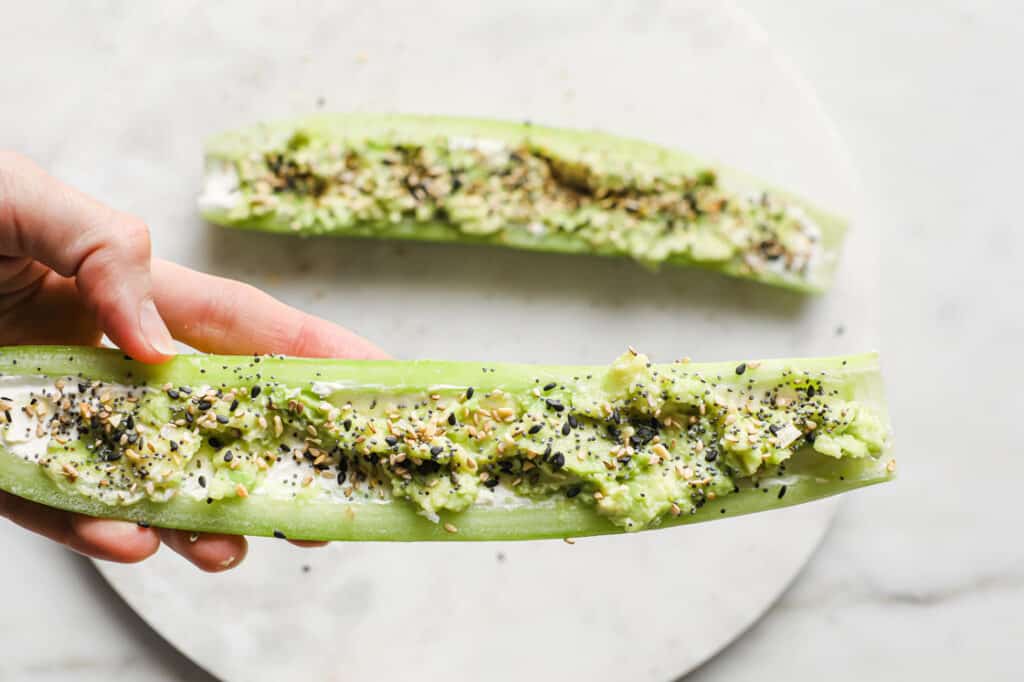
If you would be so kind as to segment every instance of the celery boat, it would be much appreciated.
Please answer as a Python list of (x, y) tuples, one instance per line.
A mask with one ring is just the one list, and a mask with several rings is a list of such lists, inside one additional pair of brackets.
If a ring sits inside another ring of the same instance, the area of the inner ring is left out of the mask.
[(0, 489), (55, 508), (179, 529), (315, 540), (516, 540), (593, 535), (673, 526), (784, 507), (887, 481), (894, 475), (887, 414), (876, 355), (706, 364), (652, 364), (632, 351), (605, 367), (566, 367), (454, 362), (313, 360), (275, 357), (184, 355), (158, 367), (134, 362), (116, 351), (73, 347), (0, 348)]
[(287, 233), (492, 244), (539, 251), (631, 257), (647, 264), (691, 265), (802, 291), (822, 291), (830, 285), (846, 222), (790, 194), (748, 176), (657, 145), (601, 133), (551, 128), (528, 124), (434, 116), (334, 114), (263, 124), (218, 136), (207, 143), (205, 183), (198, 203), (209, 221), (226, 226)]

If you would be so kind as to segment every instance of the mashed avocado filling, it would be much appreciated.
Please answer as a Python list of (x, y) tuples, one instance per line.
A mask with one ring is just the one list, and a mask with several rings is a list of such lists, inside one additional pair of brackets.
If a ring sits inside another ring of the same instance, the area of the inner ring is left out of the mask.
[[(407, 236), (403, 232), (426, 226), (442, 227), (468, 238), (531, 248), (537, 247), (629, 256), (645, 263), (682, 262), (702, 264), (749, 277), (778, 280), (794, 286), (817, 287), (832, 256), (818, 220), (798, 202), (776, 191), (750, 183), (727, 183), (711, 166), (665, 164), (662, 159), (637, 157), (597, 134), (574, 144), (560, 144), (557, 130), (497, 123), (504, 136), (440, 126), (432, 133), (398, 123), (358, 136), (339, 137), (311, 124), (294, 123), (285, 137), (280, 131), (257, 142), (235, 143), (234, 153), (210, 152), (211, 171), (201, 204), (210, 220), (231, 225), (268, 226), (310, 234), (361, 234), (365, 236)], [(217, 187), (226, 180), (228, 201), (217, 207)]]
[[(328, 501), (369, 505), (399, 500), (437, 524), (445, 512), (537, 505), (554, 500), (603, 518), (624, 531), (655, 527), (667, 519), (695, 514), (708, 503), (727, 504), (730, 495), (768, 480), (779, 499), (786, 494), (787, 468), (795, 458), (827, 468), (829, 461), (872, 460), (882, 457), (888, 437), (884, 408), (857, 400), (859, 371), (846, 370), (846, 360), (834, 359), (829, 366), (747, 362), (733, 366), (689, 364), (652, 365), (644, 355), (629, 351), (608, 368), (545, 368), (424, 363), (429, 380), (411, 380), (419, 363), (324, 363), (266, 358), (235, 358), (208, 374), (223, 358), (197, 356), (193, 382), (164, 381), (126, 371), (113, 381), (81, 372), (55, 376), (26, 368), (0, 375), (0, 442), (8, 453), (37, 466), (60, 488), (112, 508), (167, 504), (179, 497), (211, 506), (268, 498), (288, 502)], [(303, 381), (271, 371), (270, 364), (306, 363)], [(475, 386), (464, 380), (473, 368), (479, 378)]]

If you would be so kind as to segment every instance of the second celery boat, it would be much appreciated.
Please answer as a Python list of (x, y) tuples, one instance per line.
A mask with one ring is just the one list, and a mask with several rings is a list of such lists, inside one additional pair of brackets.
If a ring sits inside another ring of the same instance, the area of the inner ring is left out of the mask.
[(845, 222), (802, 199), (746, 175), (658, 145), (596, 132), (584, 132), (520, 123), (433, 116), (350, 114), (327, 114), (254, 126), (215, 137), (207, 144), (205, 182), (199, 202), (202, 214), (211, 222), (232, 227), (308, 235), (327, 235), (491, 244), (540, 251), (630, 257), (648, 264), (693, 265), (777, 286), (818, 293), (829, 288), (845, 229)]

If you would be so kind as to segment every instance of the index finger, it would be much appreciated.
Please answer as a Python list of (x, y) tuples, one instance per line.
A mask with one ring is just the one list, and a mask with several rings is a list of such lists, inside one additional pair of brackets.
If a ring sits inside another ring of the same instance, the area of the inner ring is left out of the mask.
[(156, 303), (161, 315), (175, 338), (201, 351), (228, 354), (281, 354), (302, 357), (369, 359), (383, 359), (388, 357), (381, 349), (365, 339), (337, 325), (294, 309), (254, 287), (235, 281), (200, 273), (166, 261), (154, 260), (152, 266)]

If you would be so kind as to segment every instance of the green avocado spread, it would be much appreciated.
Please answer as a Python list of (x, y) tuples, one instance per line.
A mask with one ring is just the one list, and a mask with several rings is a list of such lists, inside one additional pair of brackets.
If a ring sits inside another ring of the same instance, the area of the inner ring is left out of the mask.
[(342, 143), (299, 129), (283, 143), (224, 162), (238, 183), (226, 218), (233, 223), (274, 219), (306, 234), (360, 232), (385, 236), (398, 225), (443, 225), (472, 237), (521, 245), (546, 239), (566, 241), (597, 253), (626, 255), (651, 265), (676, 258), (699, 263), (728, 263), (737, 271), (755, 274), (765, 272), (796, 281), (807, 280), (821, 257), (821, 229), (802, 208), (771, 191), (741, 192), (724, 187), (715, 171), (673, 172), (594, 150), (569, 156), (524, 138), (518, 143), (440, 135), (429, 141), (406, 141), (398, 134)]
[(238, 385), (136, 385), (91, 381), (76, 377), (0, 376), (0, 434), (6, 450), (40, 466), (59, 485), (115, 506), (146, 500), (158, 503), (182, 495), (214, 504), (260, 495), (286, 499), (326, 498), (371, 503), (404, 499), (435, 521), (442, 510), (460, 511), (475, 505), (515, 505), (562, 498), (591, 509), (625, 530), (652, 526), (665, 516), (691, 513), (708, 502), (732, 494), (740, 480), (785, 476), (786, 463), (799, 449), (818, 457), (855, 458), (880, 455), (888, 436), (877, 414), (851, 399), (842, 382), (826, 373), (789, 370), (759, 379), (758, 362), (742, 363), (726, 376), (704, 376), (685, 362), (653, 366), (645, 356), (630, 351), (605, 370), (550, 382), (538, 376), (528, 389), (511, 391), (444, 385), (417, 390), (314, 381), (301, 386), (250, 380)]

